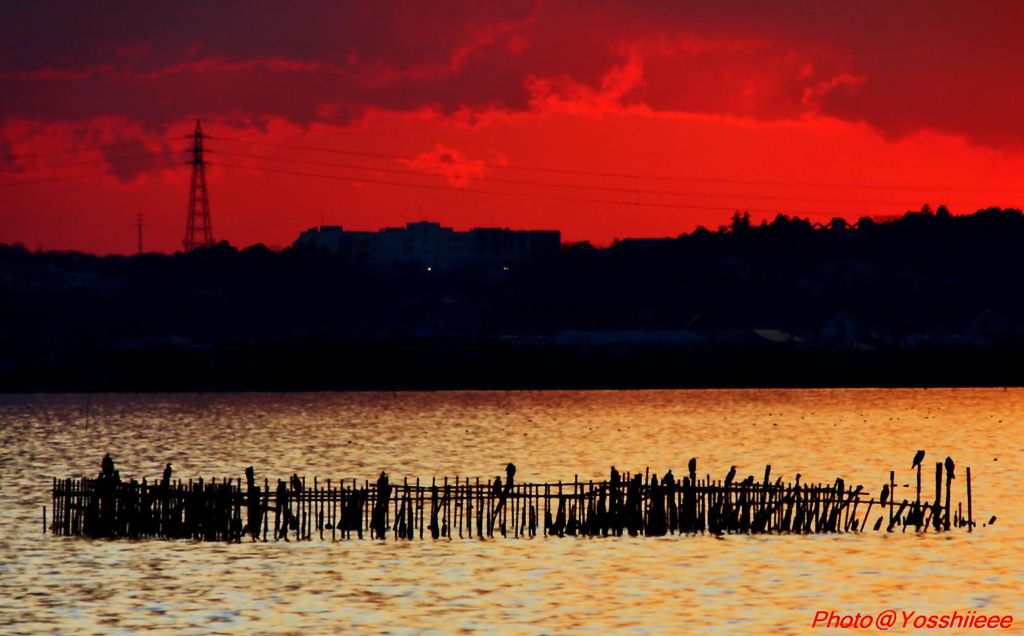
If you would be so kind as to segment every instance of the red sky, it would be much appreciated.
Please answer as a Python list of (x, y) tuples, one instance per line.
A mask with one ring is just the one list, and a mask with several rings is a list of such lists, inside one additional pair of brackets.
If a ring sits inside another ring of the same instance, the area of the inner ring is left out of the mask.
[(992, 205), (1020, 207), (1024, 201), (1024, 37), (1024, 4), (1017, 2), (662, 2), (518, 2), (92, 3), (3, 3), (0, 14), (0, 242), (108, 253), (135, 250), (134, 216), (144, 213), (146, 249), (172, 251), (180, 247), (186, 220), (189, 172), (181, 152), (198, 115), (209, 135), (209, 187), (215, 236), (237, 245), (288, 245), (301, 230), (323, 222), (363, 230), (430, 218), (461, 229), (477, 226), (561, 229), (565, 238), (606, 244), (620, 236), (668, 236), (725, 223), (735, 209), (748, 210), (755, 219), (787, 213), (825, 221), (835, 216), (889, 215), (945, 202), (956, 214)]

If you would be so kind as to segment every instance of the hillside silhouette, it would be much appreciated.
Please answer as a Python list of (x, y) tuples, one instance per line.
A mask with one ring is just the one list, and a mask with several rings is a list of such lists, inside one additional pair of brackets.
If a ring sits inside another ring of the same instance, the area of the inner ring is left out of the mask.
[(1019, 294), (1024, 217), (1017, 209), (985, 209), (964, 217), (926, 208), (891, 220), (820, 224), (784, 216), (760, 225), (738, 212), (728, 226), (667, 239), (628, 239), (599, 250), (585, 243), (564, 245), (557, 253), (530, 262), (435, 271), (411, 264), (383, 268), (361, 265), (321, 249), (294, 247), (274, 252), (260, 245), (239, 250), (225, 243), (187, 253), (100, 257), (78, 253), (33, 253), (15, 244), (0, 249), (0, 390), (180, 390), (509, 387), (1010, 385), (1024, 383), (1024, 298)]

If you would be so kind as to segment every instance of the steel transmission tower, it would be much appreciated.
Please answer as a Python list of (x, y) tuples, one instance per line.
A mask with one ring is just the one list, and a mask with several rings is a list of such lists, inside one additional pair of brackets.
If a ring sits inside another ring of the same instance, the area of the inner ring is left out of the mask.
[(183, 245), (186, 252), (201, 247), (211, 247), (214, 242), (209, 207), (208, 193), (205, 174), (205, 162), (203, 144), (204, 135), (201, 129), (200, 119), (197, 119), (194, 133), (192, 151), (193, 155), (192, 164), (193, 168), (191, 183), (187, 227)]

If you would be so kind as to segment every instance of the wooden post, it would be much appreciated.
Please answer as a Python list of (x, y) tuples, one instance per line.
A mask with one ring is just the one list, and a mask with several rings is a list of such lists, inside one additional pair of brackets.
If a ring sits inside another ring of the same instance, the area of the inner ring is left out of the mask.
[(946, 472), (945, 512), (944, 516), (943, 527), (946, 531), (950, 530), (951, 498), (951, 486), (953, 475), (951, 471), (947, 469)]
[(472, 512), (471, 485), (471, 481), (468, 476), (462, 479), (460, 496), (460, 522), (462, 529), (460, 534), (460, 538), (472, 538), (472, 528), (471, 524)]
[(422, 491), (420, 485), (420, 479), (418, 476), (415, 484), (417, 501), (416, 503), (418, 518), (419, 534), (419, 538), (423, 540), (423, 516), (422, 495)]
[(451, 538), (451, 492), (447, 475), (444, 479), (443, 488), (443, 514), (442, 531), (441, 536), (444, 537)]
[(546, 537), (548, 532), (548, 528), (550, 517), (550, 506), (549, 504), (550, 488), (548, 484), (544, 484), (544, 497), (543, 501), (544, 507), (543, 532), (543, 536)]
[(353, 518), (356, 514), (353, 503), (354, 487), (345, 486), (343, 481), (339, 488), (342, 492), (341, 517), (344, 531), (343, 536), (344, 539), (351, 539), (353, 527)]
[[(63, 495), (62, 517), (63, 533), (66, 537), (72, 533), (71, 519), (71, 505), (75, 494), (74, 481), (68, 478), (65, 483), (65, 491)], [(100, 519), (101, 521), (108, 513), (102, 506), (110, 502), (103, 500), (108, 499), (101, 493), (97, 492), (94, 496), (101, 498)], [(101, 523), (99, 528), (101, 535), (105, 534), (105, 524)]]
[(317, 527), (320, 540), (324, 540), (324, 533), (325, 509), (329, 514), (328, 502), (326, 496), (329, 492), (319, 487), (315, 480), (315, 490), (316, 488), (318, 502), (317, 507), (318, 511), (317, 516)]
[(54, 476), (52, 479), (52, 507), (54, 519), (53, 520), (55, 529), (57, 524), (58, 506), (57, 504), (58, 498), (57, 479)]
[(459, 527), (459, 539), (462, 539), (462, 517), (463, 509), (462, 502), (461, 479), (458, 474), (455, 477), (455, 493), (453, 496), (455, 499), (454, 505), (455, 509), (455, 520), (453, 524), (457, 524)]
[(513, 536), (518, 539), (519, 533), (519, 518), (517, 513), (519, 509), (518, 504), (518, 498), (516, 490), (519, 484), (515, 484), (510, 493), (511, 499), (511, 504), (507, 504), (511, 506), (511, 514), (513, 525)]
[(484, 514), (485, 510), (484, 499), (484, 493), (481, 487), (479, 477), (477, 477), (475, 481), (475, 485), (477, 501), (477, 512), (476, 521), (478, 538), (482, 539), (484, 535)]
[(327, 500), (328, 520), (331, 530), (331, 538), (332, 542), (336, 540), (336, 517), (335, 500), (331, 485), (332, 481), (329, 477), (327, 481)]
[[(399, 492), (397, 483), (391, 487), (394, 501), (393, 506), (393, 520), (386, 520), (384, 528), (386, 536), (389, 527), (393, 529), (394, 535), (397, 539), (398, 528), (400, 519), (399, 514), (399, 502), (401, 498)], [(389, 507), (387, 506), (390, 501), (385, 503), (385, 511)], [(389, 493), (389, 499), (391, 498)]]
[(263, 509), (263, 519), (264, 523), (263, 532), (263, 541), (266, 542), (267, 538), (269, 522), (269, 504), (270, 500), (269, 481), (265, 478), (264, 494), (265, 501)]
[(896, 496), (895, 491), (895, 481), (894, 477), (895, 473), (891, 469), (890, 474), (889, 508), (889, 528), (891, 529), (893, 525), (894, 509), (894, 504)]
[(974, 527), (972, 507), (972, 497), (971, 474), (970, 466), (966, 468), (967, 498), (967, 512), (968, 532), (972, 532)]
[(488, 538), (494, 537), (495, 513), (494, 507), (495, 503), (493, 494), (494, 488), (494, 482), (491, 482), (488, 478), (485, 496), (486, 496), (487, 510), (486, 514), (487, 522), (487, 534)]
[(563, 486), (561, 481), (559, 479), (558, 486), (558, 511), (556, 514), (557, 518), (555, 524), (558, 529), (557, 535), (560, 537), (564, 536), (565, 523), (564, 508), (565, 502), (563, 496)]
[(404, 529), (404, 538), (409, 540), (413, 539), (414, 526), (413, 507), (410, 485), (407, 477), (403, 477), (403, 505), (404, 515), (401, 523)]
[(916, 485), (916, 503), (914, 508), (915, 522), (918, 529), (920, 528), (922, 515), (921, 504), (921, 486), (922, 462), (918, 462), (917, 466)]
[[(371, 494), (369, 481), (364, 479), (363, 502), (363, 523), (361, 524), (361, 528), (369, 532), (371, 539), (373, 538), (372, 529), (372, 511)], [(359, 538), (362, 538), (361, 533)]]

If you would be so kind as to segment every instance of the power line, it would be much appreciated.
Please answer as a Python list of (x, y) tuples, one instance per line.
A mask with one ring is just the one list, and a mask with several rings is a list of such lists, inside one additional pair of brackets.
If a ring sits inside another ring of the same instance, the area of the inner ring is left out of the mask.
[(740, 209), (749, 212), (769, 214), (783, 213), (810, 216), (832, 217), (836, 214), (811, 211), (774, 209), (758, 209), (742, 207), (716, 206), (683, 203), (675, 204), (621, 200), (536, 193), (519, 192), (502, 190), (473, 188), (456, 189), (450, 186), (405, 182), (382, 179), (324, 174), (221, 162), (207, 162), (213, 165), (270, 173), (341, 181), (353, 183), (372, 183), (400, 187), (450, 192), (456, 194), (469, 194), (503, 196), (538, 199), (545, 199), (572, 202), (593, 203), (639, 207), (646, 207), (679, 210), (703, 210), (732, 212)]
[[(834, 213), (786, 209), (764, 209), (728, 206), (713, 206), (685, 203), (674, 204), (540, 193), (519, 192), (504, 190), (472, 188), (461, 189), (445, 185), (414, 183), (364, 177), (350, 177), (221, 162), (207, 162), (207, 164), (252, 171), (357, 183), (373, 183), (383, 185), (448, 192), (455, 194), (467, 194), (500, 196), (588, 203), (680, 210), (699, 210), (731, 212), (741, 209), (748, 212), (767, 214), (787, 213), (807, 216), (834, 217)], [(176, 162), (167, 164), (129, 169), (72, 175), (63, 175), (36, 179), (6, 182), (0, 182), (0, 186), (21, 186), (110, 176), (114, 177), (175, 168), (186, 164)], [(439, 176), (414, 173), (418, 176)]]
[(116, 162), (168, 158), (172, 158), (183, 155), (184, 151), (168, 152), (152, 153), (120, 156), (46, 166), (41, 166), (29, 168), (25, 168), (0, 174), (14, 174), (18, 175), (35, 172), (43, 172), (96, 165), (111, 165)]
[[(691, 196), (705, 198), (718, 198), (735, 199), (738, 195), (734, 193), (685, 191), (588, 184), (563, 183), (487, 176), (479, 180), (483, 181), (513, 185), (538, 186), (552, 188), (585, 190), (631, 194), (649, 196)], [(216, 155), (263, 160), (290, 164), (294, 163), (367, 172), (395, 174), (422, 177), (447, 178), (446, 175), (425, 173), (414, 170), (287, 158), (217, 150), (207, 150)], [(754, 199), (781, 201), (794, 201), (814, 203), (835, 203), (851, 205), (892, 205), (909, 206), (920, 205), (921, 201), (864, 200), (834, 197), (812, 197), (745, 193), (741, 196)], [(955, 205), (960, 202), (947, 202)], [(478, 168), (478, 164), (470, 164)]]
[(723, 183), (739, 185), (760, 185), (778, 187), (789, 187), (794, 186), (809, 187), (852, 188), (901, 191), (937, 190), (942, 191), (1024, 193), (1024, 188), (1008, 188), (976, 186), (924, 185), (899, 185), (841, 182), (823, 182), (745, 179), (670, 175), (655, 175), (635, 173), (623, 173), (496, 163), (484, 161), (461, 161), (454, 159), (443, 160), (336, 148), (290, 144), (217, 136), (207, 136), (211, 139), (233, 143), (272, 147), (295, 150), (327, 153), (379, 159), (425, 162), (446, 165), (461, 165), (509, 170), (620, 179), (708, 183)]
[[(654, 208), (726, 211), (744, 210), (768, 214), (783, 212), (808, 216), (830, 217), (839, 214), (802, 210), (760, 209), (737, 206), (658, 202), (481, 188), (477, 187), (458, 188), (448, 185), (432, 184), (367, 177), (358, 177), (218, 162), (226, 167), (305, 177), (450, 192)], [(860, 184), (818, 184), (807, 182), (766, 181), (630, 174), (490, 163), (482, 161), (464, 161), (406, 157), (398, 155), (220, 137), (203, 134), (203, 138), (235, 143), (381, 159), (452, 166), (483, 167), (551, 174), (690, 182), (730, 183), (747, 185), (857, 187), (898, 190), (913, 190), (927, 186), (867, 186)], [(544, 181), (488, 175), (486, 181), (508, 185), (614, 193), (650, 197), (662, 196), (734, 199), (740, 197), (753, 199), (855, 205), (917, 205), (916, 202), (743, 193), (699, 192), (602, 184)], [(220, 150), (215, 153), (224, 156), (377, 173), (411, 176), (421, 178), (450, 178), (446, 175), (424, 173), (416, 170), (359, 164), (288, 158)], [(74, 175), (57, 175), (50, 177), (7, 182), (0, 185), (17, 186), (107, 176), (118, 176), (171, 168), (182, 164), (176, 163)], [(173, 158), (178, 152), (136, 155), (67, 163), (35, 170), (60, 170), (77, 167), (123, 161)], [(72, 149), (53, 153), (38, 153), (19, 156), (48, 156), (185, 139), (179, 136)], [(988, 188), (944, 188), (956, 191), (1024, 192), (1024, 190)]]
[(15, 159), (26, 158), (35, 158), (73, 154), (103, 150), (107, 149), (128, 147), (185, 140), (189, 137), (175, 136), (177, 137), (151, 138), (127, 142), (122, 142), (89, 146), (84, 146), (52, 152), (20, 153), (15, 153)]
[(27, 180), (4, 182), (0, 182), (0, 187), (11, 186), (19, 186), (67, 181), (91, 178), (110, 176), (116, 177), (145, 172), (163, 170), (178, 167), (185, 164), (181, 163), (172, 163), (168, 164), (111, 171), (98, 172), (73, 175), (63, 175), (51, 177)]
[[(824, 182), (748, 179), (612, 172), (498, 163), (483, 161), (463, 161), (452, 159), (419, 158), (389, 153), (362, 151), (330, 147), (280, 143), (232, 137), (213, 136), (204, 134), (204, 138), (233, 143), (379, 159), (474, 167), (485, 167), (494, 169), (592, 177), (694, 183), (720, 183), (738, 185), (756, 185), (774, 187), (850, 188), (899, 191), (913, 191), (936, 190), (942, 192), (975, 192), (1024, 193), (1024, 188), (1015, 188), (975, 186), (929, 185), (900, 185), (842, 182)], [(192, 139), (192, 136), (174, 136), (79, 147), (51, 152), (15, 154), (15, 158), (39, 158)], [(904, 202), (872, 201), (850, 201), (839, 199), (835, 202), (874, 204), (908, 204)], [(827, 199), (802, 198), (799, 200), (828, 202)], [(770, 198), (767, 194), (758, 198)], [(552, 187), (567, 187), (560, 184)], [(79, 164), (64, 164), (70, 166)]]

